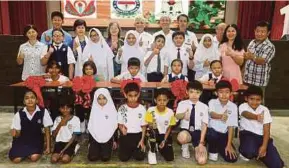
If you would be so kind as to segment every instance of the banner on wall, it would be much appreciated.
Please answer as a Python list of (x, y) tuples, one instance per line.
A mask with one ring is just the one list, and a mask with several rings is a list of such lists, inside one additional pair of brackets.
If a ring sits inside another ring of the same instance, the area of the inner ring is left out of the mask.
[(64, 6), (64, 17), (67, 18), (97, 18), (96, 1), (98, 0), (63, 0)]
[(189, 2), (188, 0), (156, 0), (155, 3), (155, 15), (156, 19), (158, 19), (162, 16), (169, 16), (172, 20), (176, 20), (179, 15), (182, 14), (188, 14)]
[(110, 18), (115, 19), (132, 19), (136, 16), (142, 14), (142, 0), (111, 0), (110, 5), (111, 10), (111, 14)]

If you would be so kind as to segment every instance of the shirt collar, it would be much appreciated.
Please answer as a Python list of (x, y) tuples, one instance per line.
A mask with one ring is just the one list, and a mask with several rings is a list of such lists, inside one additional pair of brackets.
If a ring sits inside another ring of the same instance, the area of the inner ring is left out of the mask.
[(157, 108), (157, 105), (155, 108), (155, 112), (162, 115), (167, 113), (168, 109), (167, 106), (164, 111), (160, 112)]
[(227, 104), (223, 106), (220, 101), (218, 97), (217, 101), (218, 105), (222, 106), (223, 107), (230, 105), (229, 104), (230, 100), (228, 100)]
[(181, 77), (182, 73), (181, 73), (177, 75), (176, 74), (172, 72), (172, 74), (171, 72), (173, 79), (176, 75), (179, 79)]
[(213, 79), (217, 78), (218, 80), (218, 81), (222, 78), (223, 74), (222, 74), (217, 77), (212, 73), (212, 77)]
[(28, 40), (26, 43), (26, 45), (30, 47), (35, 47), (40, 45), (40, 42), (37, 40), (35, 44), (32, 46), (29, 42)]
[(40, 109), (36, 104), (36, 107), (33, 113), (31, 114), (33, 115), (30, 115), (30, 114), (27, 109), (25, 106), (23, 110), (27, 115), (33, 116), (31, 117), (33, 117), (37, 111), (40, 111)]
[(261, 45), (259, 44), (267, 45), (269, 43), (269, 39), (267, 38), (261, 43), (257, 44), (256, 39), (254, 39), (255, 46), (256, 45)]
[(53, 45), (54, 47), (59, 46), (58, 50), (59, 49), (62, 47), (63, 43), (57, 44), (56, 45), (53, 41)]

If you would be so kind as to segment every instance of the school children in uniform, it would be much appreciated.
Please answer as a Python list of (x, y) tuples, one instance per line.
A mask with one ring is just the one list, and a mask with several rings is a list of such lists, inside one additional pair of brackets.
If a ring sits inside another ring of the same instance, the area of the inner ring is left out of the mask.
[(119, 159), (124, 162), (128, 161), (132, 157), (139, 161), (144, 160), (145, 156), (145, 143), (144, 145), (147, 122), (146, 124), (145, 119), (146, 108), (143, 105), (139, 104), (138, 100), (140, 96), (140, 88), (137, 83), (134, 82), (126, 84), (124, 88), (124, 95), (127, 101), (125, 104), (121, 105), (118, 111), (118, 127), (120, 131), (119, 144)]
[(73, 53), (76, 60), (75, 67), (75, 71), (74, 76), (82, 76), (83, 74), (82, 72), (82, 68), (86, 58), (83, 55), (84, 49), (88, 43), (88, 39), (86, 35), (85, 34), (87, 26), (85, 21), (81, 19), (77, 19), (74, 23), (73, 28), (76, 34), (76, 36), (73, 40), (72, 44), (70, 45), (73, 50)]
[(91, 28), (89, 32), (88, 39), (88, 43), (86, 47), (84, 48), (83, 55), (85, 61), (89, 60), (94, 62), (97, 68), (97, 77), (98, 77), (100, 81), (110, 81), (114, 76), (113, 63), (113, 59), (114, 55), (112, 51), (108, 45), (106, 41), (99, 30), (95, 28)]
[(56, 61), (61, 67), (63, 74), (71, 79), (73, 78), (75, 60), (73, 53), (70, 47), (66, 45), (63, 43), (63, 39), (64, 33), (59, 29), (55, 29), (52, 31), (53, 37), (52, 44), (48, 46), (47, 53), (41, 57), (41, 61), (42, 65), (46, 65), (53, 61)]
[(171, 132), (172, 126), (176, 125), (176, 120), (174, 116), (174, 112), (169, 108), (167, 106), (169, 99), (169, 94), (167, 89), (159, 89), (156, 94), (155, 99), (156, 106), (150, 107), (147, 111), (145, 116), (145, 120), (149, 125), (148, 134), (149, 132), (148, 145), (149, 145), (148, 160), (149, 164), (157, 164), (156, 153), (158, 151), (159, 151), (166, 161), (173, 161), (174, 159), (173, 142)]
[(206, 136), (208, 121), (208, 106), (198, 100), (201, 94), (202, 94), (203, 88), (201, 83), (197, 81), (187, 83), (187, 91), (189, 98), (188, 100), (181, 101), (178, 105), (176, 112), (176, 118), (180, 120), (180, 126), (182, 131), (179, 133), (177, 138), (179, 143), (182, 145), (182, 158), (190, 158), (190, 150), (189, 143), (192, 143), (195, 150), (195, 157), (198, 164), (206, 164), (207, 160), (207, 154), (205, 144), (206, 146)]
[(183, 64), (183, 63), (180, 59), (176, 59), (171, 62), (171, 73), (170, 73), (163, 78), (161, 82), (169, 82), (169, 83), (173, 82), (177, 80), (183, 80), (188, 81), (187, 77), (186, 76), (182, 74)]
[(55, 11), (51, 13), (51, 22), (53, 27), (42, 33), (41, 38), (41, 43), (48, 45), (52, 44), (53, 35), (52, 31), (55, 29), (61, 29), (64, 33), (64, 44), (68, 46), (71, 44), (72, 40), (72, 38), (70, 34), (62, 29), (62, 26), (64, 18), (63, 14), (59, 11)]
[(118, 125), (117, 116), (118, 114), (116, 109), (109, 91), (105, 88), (101, 88), (96, 90), (94, 96), (91, 113), (88, 124), (88, 129), (90, 136), (89, 140), (88, 155), (88, 160), (93, 161), (101, 160), (102, 161), (109, 161), (112, 154), (112, 150), (116, 148), (117, 132), (116, 132)]
[(251, 159), (256, 158), (265, 164), (269, 168), (284, 168), (284, 163), (279, 154), (276, 148), (273, 143), (273, 139), (270, 136), (270, 126), (272, 122), (272, 117), (271, 117), (269, 109), (262, 104), (263, 94), (261, 87), (251, 85), (247, 90), (245, 96), (246, 102), (239, 106), (239, 113), (241, 117), (240, 122), (240, 146), (239, 148), (240, 156), (243, 160), (248, 161)]
[(220, 154), (225, 161), (232, 163), (237, 161), (237, 157), (236, 150), (232, 142), (234, 134), (234, 128), (238, 126), (238, 118), (237, 107), (234, 103), (229, 100), (232, 90), (232, 84), (228, 81), (222, 80), (216, 84), (216, 90), (218, 99), (214, 99), (209, 102), (209, 111), (210, 115), (209, 126), (207, 136), (208, 143), (209, 159), (213, 161), (218, 161), (218, 154)]
[[(179, 32), (174, 32), (172, 36), (173, 41), (173, 45), (167, 50), (168, 52), (168, 61), (169, 66), (171, 64), (173, 60), (178, 59), (182, 60), (183, 64), (182, 74), (186, 76), (188, 75), (188, 69), (192, 69), (194, 67), (194, 63), (193, 58), (194, 60), (194, 55), (191, 49), (187, 48), (186, 49), (183, 45), (185, 37), (184, 32), (181, 32), (177, 31)], [(169, 67), (169, 72), (170, 74), (171, 70)]]
[(124, 72), (117, 76), (111, 79), (111, 82), (116, 83), (121, 83), (122, 80), (133, 79), (133, 80), (136, 79), (141, 80), (141, 82), (145, 82), (147, 81), (145, 77), (141, 74), (140, 70), (141, 64), (141, 62), (138, 58), (134, 57), (133, 57), (128, 60), (127, 70), (129, 71), (125, 72)]
[(61, 115), (56, 118), (54, 122), (54, 124), (52, 128), (52, 135), (55, 140), (54, 149), (51, 158), (51, 163), (55, 163), (59, 162), (63, 163), (67, 163), (71, 162), (72, 158), (75, 153), (75, 148), (77, 144), (77, 139), (80, 134), (81, 134), (80, 129), (80, 121), (78, 117), (73, 115), (72, 110), (73, 105), (72, 104), (69, 99), (62, 97), (60, 99), (60, 106), (59, 110), (61, 114)]
[(129, 30), (126, 34), (124, 42), (124, 46), (121, 47), (118, 52), (117, 56), (115, 57), (115, 61), (120, 64), (121, 64), (121, 73), (123, 73), (127, 70), (128, 64), (128, 60), (133, 57), (135, 57), (139, 59), (141, 64), (140, 65), (140, 72), (143, 73), (144, 71), (144, 57), (145, 53), (144, 52), (140, 47), (137, 41), (138, 37), (136, 32), (133, 30)]
[(147, 19), (146, 19), (141, 15), (137, 16), (136, 15), (134, 22), (135, 30), (138, 37), (137, 41), (138, 41), (139, 46), (141, 47), (144, 52), (145, 53), (150, 50), (151, 46), (150, 45), (153, 40), (154, 40), (152, 35), (144, 30), (146, 26), (148, 23)]
[[(48, 111), (46, 109), (42, 108), (37, 105), (38, 102), (37, 97), (35, 92), (30, 90), (25, 93), (23, 102), (24, 102), (25, 107), (18, 112), (14, 115), (11, 127), (11, 132), (13, 139), (11, 148), (9, 152), (9, 159), (14, 163), (20, 163), (23, 159), (28, 158), (33, 162), (35, 162), (40, 158), (42, 154), (50, 154), (50, 128), (53, 124)], [(42, 130), (44, 128), (46, 142), (46, 146), (44, 146), (44, 136)]]
[(148, 82), (161, 82), (161, 81), (166, 74), (167, 76), (168, 70), (168, 56), (167, 52), (163, 48), (165, 44), (165, 37), (162, 35), (157, 35), (155, 38), (154, 43), (155, 47), (154, 47), (153, 51), (148, 51), (146, 54), (144, 64), (146, 68), (146, 73)]
[(204, 75), (208, 73), (210, 69), (210, 63), (215, 60), (220, 60), (220, 54), (217, 48), (213, 42), (213, 36), (209, 34), (204, 34), (201, 39), (200, 44), (197, 49), (194, 56), (194, 66), (193, 70), (195, 71), (195, 78), (196, 80), (200, 78)]

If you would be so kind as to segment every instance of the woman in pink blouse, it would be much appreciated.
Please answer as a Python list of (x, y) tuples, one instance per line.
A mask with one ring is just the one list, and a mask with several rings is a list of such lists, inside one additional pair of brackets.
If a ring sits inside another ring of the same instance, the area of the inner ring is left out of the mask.
[(242, 84), (242, 77), (241, 70), (240, 66), (242, 65), (244, 60), (243, 55), (245, 51), (244, 50), (244, 45), (239, 31), (236, 25), (232, 24), (227, 26), (224, 32), (223, 38), (220, 44), (219, 50), (221, 54), (221, 58), (223, 66), (223, 76), (228, 79), (230, 80), (235, 79), (240, 83), (238, 84)]

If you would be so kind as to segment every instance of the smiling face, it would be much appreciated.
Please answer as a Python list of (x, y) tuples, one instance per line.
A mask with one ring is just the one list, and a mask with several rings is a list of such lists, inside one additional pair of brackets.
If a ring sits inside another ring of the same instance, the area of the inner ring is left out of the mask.
[(144, 30), (146, 24), (144, 23), (146, 22), (140, 21), (135, 21), (134, 25), (135, 27), (137, 32), (142, 33)]
[(195, 102), (199, 101), (199, 99), (202, 93), (202, 91), (194, 89), (189, 88), (191, 89), (187, 90), (187, 93), (189, 97), (189, 100), (193, 101), (191, 102)]
[(262, 97), (258, 95), (251, 95), (247, 97), (246, 98), (246, 99), (250, 107), (254, 109), (254, 110), (258, 108), (259, 106), (260, 104), (261, 106), (262, 101)]
[(32, 28), (26, 33), (27, 38), (30, 40), (36, 40), (38, 35), (37, 31)]
[(209, 37), (205, 37), (203, 43), (204, 47), (206, 48), (210, 48), (212, 45), (212, 39)]
[(53, 64), (51, 68), (48, 69), (50, 70), (48, 70), (51, 75), (52, 78), (57, 77), (59, 75), (60, 71), (59, 67), (58, 66), (54, 64), (54, 66)]
[(158, 49), (162, 49), (164, 47), (165, 43), (165, 39), (161, 38), (157, 38), (155, 41), (156, 46)]
[(23, 100), (24, 105), (28, 108), (35, 108), (38, 101), (37, 102), (37, 98), (36, 96), (33, 92), (29, 91), (25, 93), (24, 98), (24, 102)]
[(173, 41), (176, 47), (181, 47), (182, 46), (185, 39), (184, 38), (182, 35), (176, 35), (173, 39)]
[(163, 29), (169, 29), (171, 21), (172, 20), (168, 17), (163, 17), (161, 18), (159, 24), (160, 22), (160, 27)]
[(66, 105), (62, 106), (59, 108), (59, 109), (62, 115), (63, 116), (67, 116), (71, 114), (71, 112), (72, 108)]
[(188, 25), (188, 21), (186, 17), (182, 16), (180, 16), (178, 21), (179, 29), (182, 30), (186, 30)]
[(54, 29), (61, 29), (63, 22), (62, 18), (58, 16), (54, 16), (52, 19), (53, 30)]
[(255, 38), (256, 40), (261, 42), (267, 39), (270, 33), (271, 32), (267, 30), (269, 29), (265, 26), (266, 27), (262, 27), (258, 26), (255, 30)]
[(89, 65), (88, 64), (85, 68), (85, 72), (84, 70), (85, 74), (85, 75), (89, 76), (93, 76), (94, 75), (94, 71), (92, 67)]
[(234, 41), (237, 35), (237, 32), (235, 28), (233, 27), (229, 27), (226, 32), (226, 37), (227, 35), (228, 40), (233, 41)]
[(136, 41), (136, 38), (134, 34), (130, 33), (130, 35), (129, 33), (126, 40), (128, 44), (128, 45), (132, 46), (135, 45)]
[(91, 41), (95, 43), (98, 43), (100, 39), (100, 38), (99, 34), (95, 31), (91, 31), (90, 36)]
[(115, 36), (119, 36), (118, 35), (120, 31), (118, 27), (117, 23), (113, 23), (109, 29), (111, 35)]
[(222, 104), (227, 104), (228, 100), (229, 101), (231, 94), (231, 92), (229, 88), (222, 88), (217, 90), (217, 94), (218, 98)]
[(54, 43), (59, 44), (63, 42), (64, 38), (62, 32), (58, 31), (54, 31), (53, 34), (53, 38), (52, 36), (53, 42), (56, 42)]
[(80, 25), (76, 27), (75, 31), (78, 36), (84, 36), (85, 34), (85, 26), (84, 25)]

